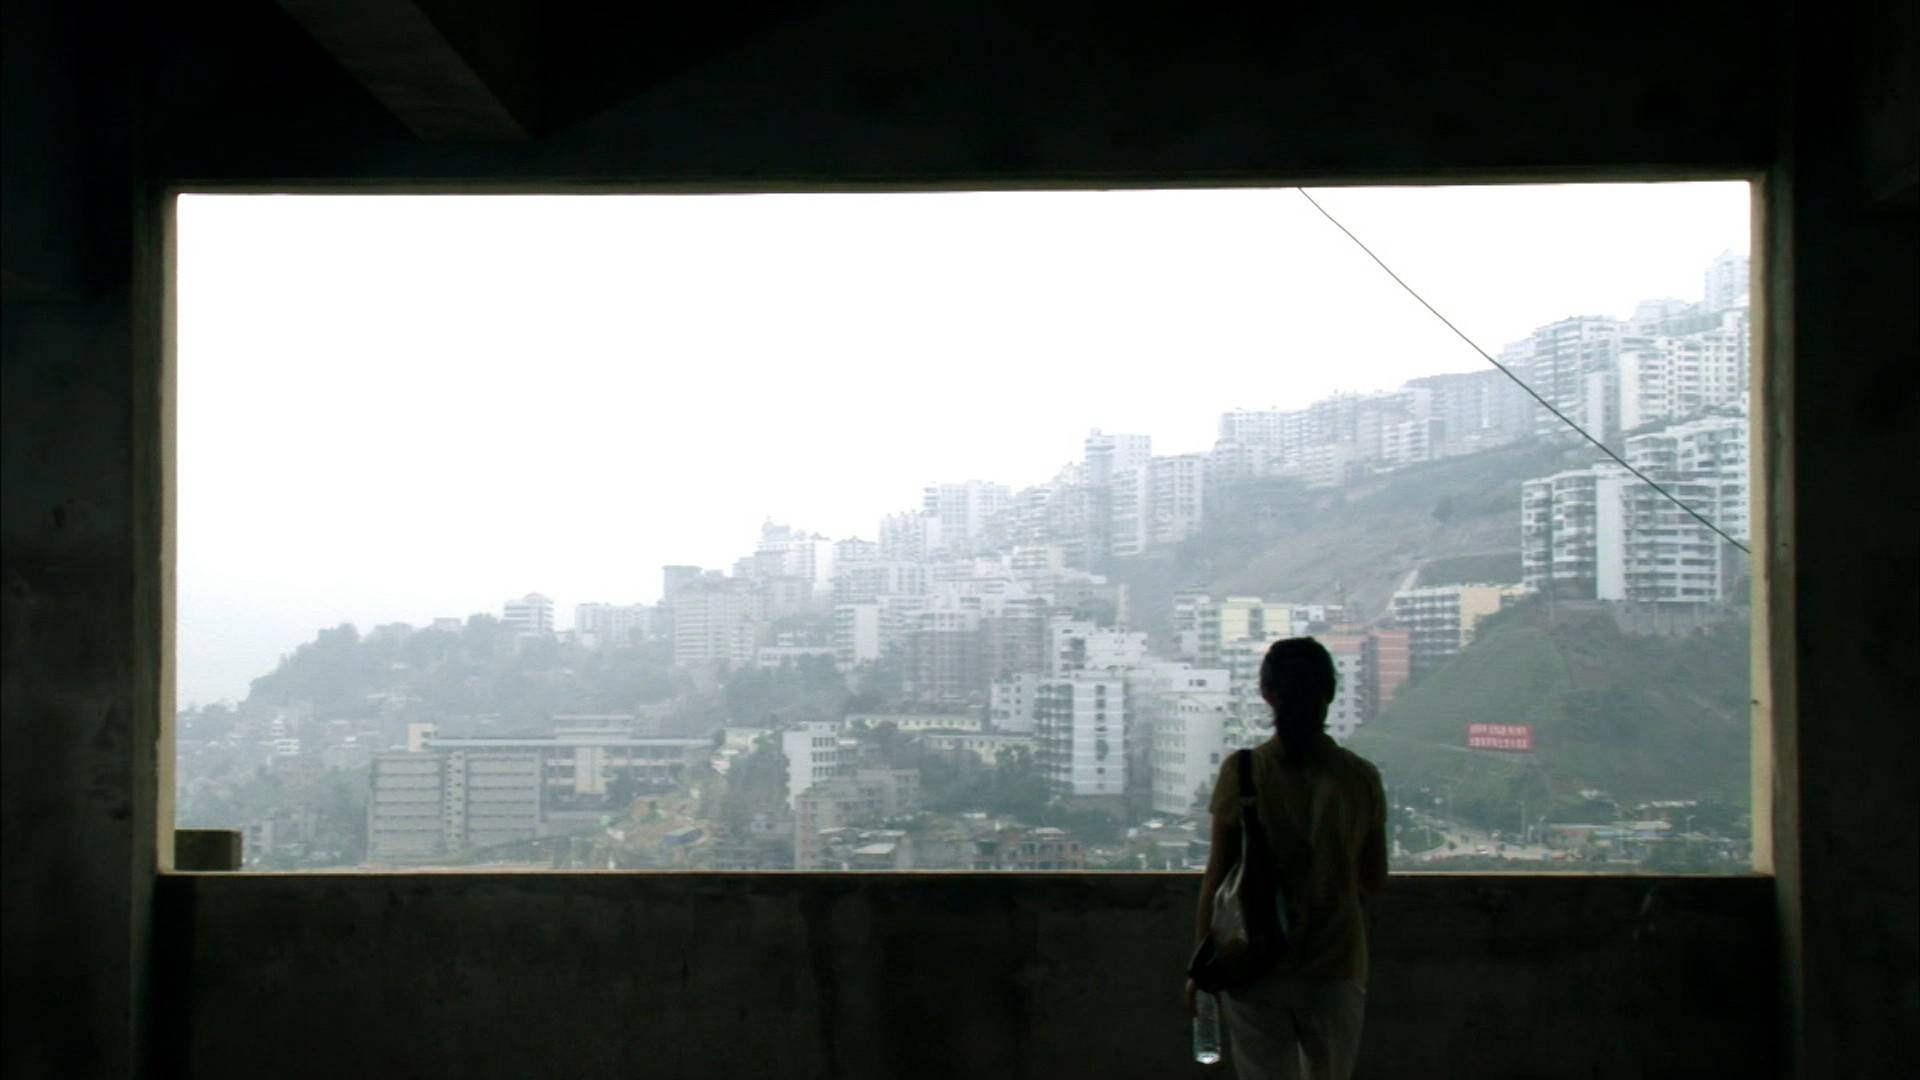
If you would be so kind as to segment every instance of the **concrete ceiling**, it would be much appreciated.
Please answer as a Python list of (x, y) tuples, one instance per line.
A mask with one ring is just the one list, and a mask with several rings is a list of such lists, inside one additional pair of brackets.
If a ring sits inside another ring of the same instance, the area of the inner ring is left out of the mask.
[(810, 0), (730, 0), (702, 5), (657, 6), (578, 0), (540, 3), (535, 0), (276, 0), (277, 5), (415, 136), (427, 142), (523, 143), (620, 103), (669, 76), (753, 39), (810, 4)]

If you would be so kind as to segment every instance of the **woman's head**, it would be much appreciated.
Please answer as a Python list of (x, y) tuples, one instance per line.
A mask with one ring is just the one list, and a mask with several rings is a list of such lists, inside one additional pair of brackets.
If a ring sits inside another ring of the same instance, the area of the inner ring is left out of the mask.
[(1273, 710), (1275, 726), (1285, 732), (1301, 733), (1324, 730), (1327, 712), (1336, 692), (1336, 670), (1330, 654), (1318, 641), (1309, 636), (1276, 641), (1267, 652), (1260, 669), (1260, 690), (1263, 698)]

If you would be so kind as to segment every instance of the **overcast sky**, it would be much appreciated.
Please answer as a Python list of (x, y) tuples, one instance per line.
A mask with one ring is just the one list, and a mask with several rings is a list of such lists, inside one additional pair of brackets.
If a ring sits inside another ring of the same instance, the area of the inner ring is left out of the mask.
[[(562, 628), (579, 601), (655, 601), (664, 562), (724, 567), (752, 548), (764, 518), (832, 535), (874, 537), (880, 515), (916, 506), (923, 483), (981, 478), (1024, 487), (1077, 458), (1089, 428), (1151, 434), (1156, 454), (1209, 449), (1223, 409), (1302, 406), (1334, 392), (1390, 389), (1413, 377), (1485, 366), (1291, 190), (694, 196), (185, 196), (179, 208), (178, 494), (179, 693), (182, 704), (232, 698), (319, 627), (465, 616), (534, 590), (556, 598)], [(1699, 298), (1707, 262), (1750, 241), (1747, 185), (1701, 184), (1325, 190), (1315, 197), (1489, 351), (1569, 314), (1626, 315), (1644, 297)]]

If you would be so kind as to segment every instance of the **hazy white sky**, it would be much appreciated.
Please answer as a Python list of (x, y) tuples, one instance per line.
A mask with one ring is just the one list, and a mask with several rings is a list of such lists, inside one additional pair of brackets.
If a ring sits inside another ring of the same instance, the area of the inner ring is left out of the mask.
[[(1024, 487), (1076, 458), (1089, 428), (1151, 434), (1157, 454), (1209, 449), (1223, 409), (1302, 405), (1340, 390), (1385, 390), (1418, 376), (1485, 365), (1290, 189), (1275, 190), (731, 196), (185, 196), (179, 203), (178, 684), (182, 703), (244, 696), (247, 683), (320, 627), (465, 616), (534, 590), (557, 599), (562, 627), (579, 601), (654, 601), (664, 562), (725, 566), (751, 549), (764, 518), (833, 535), (873, 537), (880, 515), (916, 506), (924, 482), (982, 478)], [(1698, 298), (1707, 262), (1750, 241), (1745, 183), (1323, 190), (1315, 197), (1489, 351), (1569, 314), (1627, 314), (1644, 297)]]

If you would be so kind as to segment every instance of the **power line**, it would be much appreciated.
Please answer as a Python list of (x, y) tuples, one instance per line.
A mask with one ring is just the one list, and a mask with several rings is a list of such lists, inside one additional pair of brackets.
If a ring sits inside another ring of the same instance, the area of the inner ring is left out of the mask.
[(1733, 537), (1663, 486), (1632, 465), (1562, 412), (1512, 371), (1475, 342), (1389, 267), (1381, 258), (1302, 188), (1296, 187), (1296, 191), (1325, 218), (1351, 240), (1397, 284), (1464, 342), (1558, 419), (1591, 443), (1613, 461), (1717, 535), (1744, 553), (1751, 554), (1750, 548)]

